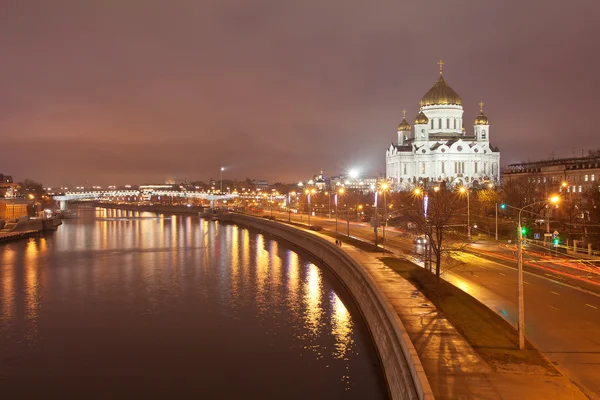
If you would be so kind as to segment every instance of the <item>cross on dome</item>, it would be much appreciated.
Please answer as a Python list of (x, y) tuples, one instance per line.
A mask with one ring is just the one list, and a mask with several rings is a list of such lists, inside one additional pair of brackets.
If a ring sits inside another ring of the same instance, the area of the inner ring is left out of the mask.
[(481, 100), (479, 103), (480, 108), (480, 112), (483, 112), (483, 108), (484, 104)]
[(404, 119), (406, 116), (406, 110), (404, 109), (402, 110), (403, 114)]
[(444, 60), (438, 60), (440, 61), (436, 64), (438, 64), (440, 68), (440, 75), (442, 75), (444, 62), (442, 61)]

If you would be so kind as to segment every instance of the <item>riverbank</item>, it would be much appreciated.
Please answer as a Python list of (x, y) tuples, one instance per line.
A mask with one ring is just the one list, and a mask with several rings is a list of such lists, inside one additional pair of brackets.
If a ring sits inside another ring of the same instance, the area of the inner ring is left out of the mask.
[(46, 218), (42, 219), (25, 217), (14, 220), (0, 220), (0, 243), (4, 243), (17, 240), (38, 236), (46, 231), (55, 231), (63, 222), (58, 218)]

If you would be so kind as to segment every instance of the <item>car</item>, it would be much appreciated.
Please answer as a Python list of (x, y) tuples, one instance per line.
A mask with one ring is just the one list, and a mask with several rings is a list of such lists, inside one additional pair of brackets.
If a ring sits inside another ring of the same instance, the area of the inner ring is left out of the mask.
[(416, 236), (413, 240), (413, 243), (416, 245), (423, 245), (427, 243), (428, 241), (427, 237), (424, 235), (418, 235), (420, 236)]

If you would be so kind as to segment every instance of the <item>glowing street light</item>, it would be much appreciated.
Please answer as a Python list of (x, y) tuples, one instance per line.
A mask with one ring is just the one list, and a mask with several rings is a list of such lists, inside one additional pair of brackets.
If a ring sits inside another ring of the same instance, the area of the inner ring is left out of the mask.
[(316, 192), (317, 191), (313, 188), (314, 189), (306, 189), (305, 192), (308, 196), (308, 225), (310, 230), (310, 224), (311, 208), (311, 204), (310, 200), (311, 198), (311, 194), (315, 194)]
[(345, 190), (344, 189), (343, 187), (340, 187), (337, 191), (334, 197), (335, 207), (335, 223), (336, 235), (338, 232), (338, 194), (341, 195), (343, 195)]
[(384, 216), (383, 233), (383, 237), (382, 248), (384, 252), (385, 250), (385, 229), (387, 225), (387, 211), (386, 194), (389, 189), (389, 185), (387, 182), (383, 182), (380, 186), (384, 199)]
[(544, 203), (549, 202), (556, 205), (560, 200), (560, 196), (554, 195), (547, 200), (532, 203), (521, 208), (518, 215), (518, 236), (517, 251), (518, 273), (518, 323), (519, 349), (523, 350), (525, 346), (524, 331), (525, 328), (524, 323), (524, 300), (523, 275), (522, 252), (522, 247), (523, 235), (526, 231), (521, 225), (521, 213), (525, 208)]
[(226, 168), (222, 167), (220, 169), (220, 189), (221, 195), (223, 192), (223, 172), (225, 169)]
[(466, 187), (462, 186), (458, 189), (461, 194), (466, 194), (467, 198), (467, 229), (468, 239), (470, 242), (471, 238), (471, 234), (470, 217), (470, 192)]

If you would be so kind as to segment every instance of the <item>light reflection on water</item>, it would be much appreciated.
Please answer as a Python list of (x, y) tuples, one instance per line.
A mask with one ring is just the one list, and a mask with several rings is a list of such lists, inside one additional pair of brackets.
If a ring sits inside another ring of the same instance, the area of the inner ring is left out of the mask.
[[(111, 389), (129, 387), (138, 395), (167, 393), (171, 396), (175, 387), (185, 393), (209, 393), (215, 389), (222, 397), (303, 398), (313, 397), (382, 398), (386, 396), (382, 377), (368, 336), (348, 296), (330, 274), (281, 242), (238, 226), (221, 224), (192, 217), (168, 216), (119, 210), (79, 209), (79, 219), (66, 221), (59, 231), (45, 237), (0, 246), (0, 393), (7, 393), (26, 381), (29, 395), (64, 394), (68, 387), (72, 394), (90, 387), (101, 388), (97, 395), (109, 393)], [(36, 392), (37, 383), (46, 391)]]

